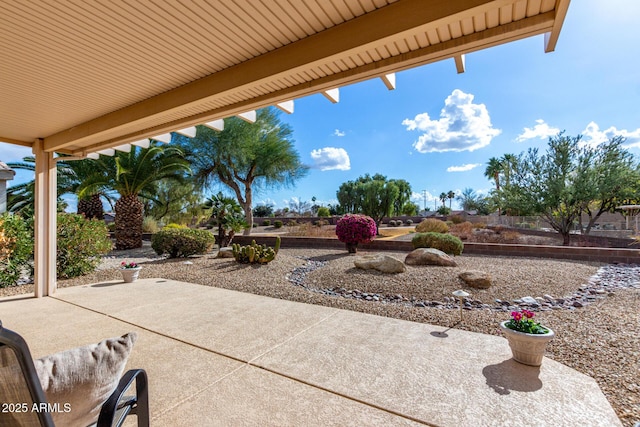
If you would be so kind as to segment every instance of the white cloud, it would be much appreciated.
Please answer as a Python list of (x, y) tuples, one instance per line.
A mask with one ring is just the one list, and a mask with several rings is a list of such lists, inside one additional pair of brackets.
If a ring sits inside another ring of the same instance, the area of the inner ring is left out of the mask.
[(459, 166), (451, 166), (447, 168), (447, 172), (463, 172), (471, 170), (481, 165), (482, 164), (476, 163), (472, 164), (466, 164)]
[(345, 131), (338, 130), (340, 129), (335, 129), (332, 135), (335, 136), (339, 137), (343, 137), (347, 134), (346, 133)]
[(560, 132), (560, 129), (550, 126), (541, 119), (536, 120), (537, 124), (532, 128), (525, 127), (523, 133), (517, 136), (516, 141), (518, 142), (522, 142), (526, 140), (539, 138), (538, 139), (545, 140), (556, 135)]
[(321, 171), (334, 170), (350, 170), (350, 159), (345, 149), (333, 147), (325, 147), (320, 149), (312, 150), (310, 154), (314, 162), (314, 167), (320, 169)]
[(594, 121), (590, 122), (582, 133), (584, 143), (591, 146), (596, 146), (609, 140), (614, 137), (619, 136), (626, 138), (625, 146), (628, 148), (634, 147), (635, 148), (640, 148), (640, 128), (630, 131), (623, 129), (618, 130), (616, 127), (612, 126), (605, 130), (600, 130), (599, 126)]
[(405, 119), (402, 123), (409, 131), (416, 130), (423, 132), (412, 146), (421, 153), (455, 151), (473, 151), (489, 145), (492, 139), (501, 133), (500, 129), (493, 128), (489, 114), (485, 104), (473, 104), (474, 95), (465, 93), (456, 88), (445, 101), (445, 106), (440, 112), (440, 118), (432, 120), (427, 112), (416, 115), (414, 119)]

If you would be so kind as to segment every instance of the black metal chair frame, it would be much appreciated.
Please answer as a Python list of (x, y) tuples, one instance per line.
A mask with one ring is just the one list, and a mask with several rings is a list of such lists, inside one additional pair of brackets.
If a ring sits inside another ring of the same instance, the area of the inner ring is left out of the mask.
[[(121, 379), (116, 389), (102, 406), (96, 427), (108, 427), (121, 426), (128, 415), (136, 415), (138, 427), (149, 427), (148, 386), (147, 373), (141, 369), (134, 369), (126, 372)], [(0, 347), (7, 346), (13, 350), (16, 356), (33, 402), (37, 404), (48, 402), (39, 381), (28, 345), (20, 335), (3, 327), (0, 320)], [(45, 411), (38, 411), (37, 415), (42, 427), (55, 427), (51, 415)], [(135, 396), (124, 396), (135, 381)]]

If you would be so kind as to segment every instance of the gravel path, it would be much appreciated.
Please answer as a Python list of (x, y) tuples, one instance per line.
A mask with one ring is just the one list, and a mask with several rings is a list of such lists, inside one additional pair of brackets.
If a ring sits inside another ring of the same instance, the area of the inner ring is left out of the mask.
[[(537, 298), (534, 308), (540, 321), (555, 330), (557, 336), (548, 347), (547, 356), (595, 378), (625, 426), (632, 426), (640, 420), (640, 279), (640, 266), (603, 266), (599, 264), (555, 260), (473, 256), (455, 257), (459, 267), (408, 267), (406, 272), (394, 276), (353, 268), (353, 256), (337, 250), (282, 249), (276, 259), (266, 266), (239, 265), (232, 259), (219, 259), (212, 255), (172, 260), (157, 257), (149, 247), (131, 251), (114, 252), (104, 258), (100, 268), (87, 276), (58, 282), (63, 287), (120, 279), (119, 266), (123, 260), (142, 263), (141, 278), (160, 277), (302, 302), (322, 305), (485, 333), (499, 335), (498, 322), (508, 319), (510, 307), (524, 304), (521, 299), (527, 296)], [(465, 288), (457, 277), (462, 270), (481, 270), (492, 274), (494, 285), (488, 291)], [(470, 293), (462, 325), (458, 324), (459, 312), (454, 301), (447, 301), (452, 291), (461, 288)], [(30, 284), (17, 288), (0, 289), (0, 296), (34, 291)], [(404, 252), (387, 252), (399, 259), (404, 259)], [(583, 308), (574, 307), (573, 301), (580, 301)], [(556, 300), (566, 300), (566, 304), (557, 304)]]

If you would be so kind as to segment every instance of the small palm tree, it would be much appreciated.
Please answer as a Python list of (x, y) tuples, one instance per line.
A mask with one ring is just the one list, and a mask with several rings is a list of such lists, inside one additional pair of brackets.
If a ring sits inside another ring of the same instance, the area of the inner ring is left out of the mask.
[(211, 209), (211, 220), (216, 220), (218, 227), (218, 236), (216, 240), (220, 247), (228, 246), (231, 242), (235, 234), (247, 226), (244, 216), (244, 211), (235, 198), (224, 196), (222, 192), (218, 192), (217, 194), (207, 199), (203, 206), (204, 209)]

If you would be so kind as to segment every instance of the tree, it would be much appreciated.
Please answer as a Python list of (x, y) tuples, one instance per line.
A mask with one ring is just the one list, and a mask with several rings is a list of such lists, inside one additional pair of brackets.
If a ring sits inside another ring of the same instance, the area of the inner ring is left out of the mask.
[(448, 197), (447, 193), (443, 192), (439, 195), (439, 199), (442, 203), (442, 206), (445, 207), (445, 203)]
[(493, 179), (495, 184), (495, 188), (498, 192), (500, 189), (500, 175), (503, 169), (503, 164), (501, 160), (495, 157), (491, 157), (488, 162), (484, 174), (488, 179)]
[(519, 210), (531, 210), (536, 213), (541, 214), (562, 237), (564, 246), (570, 244), (570, 232), (580, 216), (586, 202), (593, 198), (590, 175), (592, 171), (591, 166), (594, 155), (594, 150), (580, 147), (581, 136), (569, 137), (561, 133), (550, 139), (546, 153), (541, 155), (537, 149), (532, 149), (518, 158), (516, 171), (511, 178), (511, 182), (503, 188), (507, 208)]
[(148, 148), (143, 148), (132, 146), (130, 152), (117, 152), (114, 157), (102, 156), (96, 161), (96, 165), (106, 172), (104, 176), (96, 174), (95, 180), (86, 183), (87, 191), (97, 192), (99, 189), (116, 191), (120, 196), (115, 205), (115, 229), (116, 249), (130, 249), (142, 246), (143, 203), (140, 198), (155, 200), (159, 183), (162, 179), (169, 179), (182, 180), (185, 174), (189, 173), (188, 162), (184, 159), (182, 150), (178, 147), (161, 145), (153, 141)]
[(180, 181), (173, 179), (164, 179), (158, 182), (157, 188), (153, 199), (145, 199), (143, 202), (145, 215), (153, 218), (166, 224), (171, 223), (183, 223), (188, 222), (193, 225), (201, 219), (204, 214), (202, 208), (204, 201), (204, 197), (201, 190), (193, 180), (187, 179)]
[(216, 241), (220, 247), (229, 246), (236, 232), (238, 232), (246, 226), (243, 210), (234, 197), (225, 197), (222, 192), (218, 192), (217, 194), (207, 199), (203, 207), (211, 210), (211, 219), (216, 221), (218, 226), (218, 234)]
[(456, 196), (456, 198), (464, 211), (475, 211), (481, 215), (488, 215), (490, 212), (489, 206), (489, 202), (487, 198), (480, 196), (471, 188), (465, 188), (460, 195)]
[[(353, 181), (349, 181), (342, 184), (337, 192), (337, 196), (342, 213), (361, 213), (374, 219), (378, 227), (384, 218), (390, 216), (394, 213), (394, 206), (399, 199), (404, 199), (407, 189), (405, 185), (406, 181), (402, 180), (388, 180), (386, 176), (379, 174), (372, 176), (366, 174)], [(408, 193), (410, 197), (411, 191), (410, 186), (408, 186)]]
[(297, 152), (294, 148), (292, 136), (293, 132), (290, 126), (280, 121), (278, 112), (273, 108), (258, 110), (256, 122), (251, 124), (237, 117), (225, 119), (225, 130), (215, 131), (203, 126), (198, 126), (196, 138), (177, 137), (176, 141), (183, 146), (191, 163), (194, 175), (202, 185), (209, 186), (219, 182), (230, 188), (244, 211), (247, 227), (244, 231), (245, 236), (250, 234), (253, 223), (253, 214), (252, 207), (254, 191), (263, 188), (292, 185), (298, 179), (307, 173), (308, 167), (301, 163)]
[[(87, 191), (86, 183), (95, 179), (95, 175), (103, 173), (92, 158), (82, 160), (68, 161), (62, 160), (57, 163), (57, 181), (58, 211), (64, 211), (64, 208), (60, 209), (63, 202), (60, 196), (67, 194), (74, 194), (78, 197), (77, 212), (89, 219), (96, 218), (102, 220), (104, 216), (102, 200), (103, 197), (110, 201), (110, 197), (104, 192), (93, 192)], [(12, 187), (8, 190), (8, 210), (14, 212), (20, 212), (31, 215), (33, 214), (35, 180)], [(35, 172), (35, 157), (27, 156), (20, 162), (9, 163), (9, 167)]]
[(584, 178), (588, 180), (587, 186), (592, 190), (590, 200), (584, 200), (583, 211), (589, 219), (585, 227), (580, 215), (579, 222), (581, 233), (588, 234), (601, 215), (606, 212), (614, 212), (617, 206), (621, 205), (622, 200), (636, 198), (640, 188), (640, 174), (634, 162), (633, 155), (622, 147), (625, 139), (619, 136), (611, 139), (607, 142), (597, 146), (594, 153), (590, 173)]
[(297, 216), (302, 216), (310, 210), (311, 205), (310, 203), (298, 198), (293, 198), (289, 203), (290, 210), (297, 213), (299, 215)]
[(455, 197), (456, 196), (454, 191), (450, 190), (447, 194), (447, 198), (449, 199), (449, 208), (451, 211), (451, 207), (452, 201)]
[(258, 205), (253, 208), (253, 214), (257, 217), (267, 217), (272, 216), (274, 212), (273, 209), (273, 205), (269, 204), (265, 204), (267, 205)]

